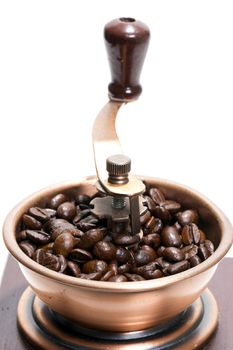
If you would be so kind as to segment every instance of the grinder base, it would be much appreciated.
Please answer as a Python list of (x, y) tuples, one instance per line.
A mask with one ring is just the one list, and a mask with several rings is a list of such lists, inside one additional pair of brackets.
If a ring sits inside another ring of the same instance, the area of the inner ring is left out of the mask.
[(201, 349), (205, 346), (217, 327), (218, 315), (218, 309), (216, 301), (211, 292), (207, 288), (201, 295), (189, 308), (169, 322), (159, 327), (155, 327), (144, 331), (123, 333), (98, 331), (84, 328), (72, 322), (53, 312), (39, 299), (35, 295), (29, 286), (21, 296), (18, 306), (17, 318), (19, 329), (25, 341), (35, 349), (48, 350), (76, 349), (101, 350), (107, 349), (116, 350), (132, 350), (136, 349), (144, 350), (157, 349), (161, 350), (176, 349), (182, 350)]

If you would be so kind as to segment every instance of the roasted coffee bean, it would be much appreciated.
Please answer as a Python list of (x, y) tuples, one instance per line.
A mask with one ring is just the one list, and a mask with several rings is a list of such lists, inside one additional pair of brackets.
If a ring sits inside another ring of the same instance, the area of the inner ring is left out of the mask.
[(67, 201), (67, 197), (63, 194), (58, 194), (54, 196), (50, 201), (48, 206), (52, 209), (56, 209), (55, 210), (59, 207), (59, 205)]
[(74, 226), (74, 225), (63, 219), (60, 219), (52, 218), (44, 224), (43, 228), (46, 232), (50, 233), (52, 240), (54, 240), (61, 234), (65, 232), (68, 233), (72, 234), (74, 236), (79, 237), (82, 235), (82, 231), (81, 231)]
[(58, 217), (69, 221), (73, 220), (76, 215), (76, 209), (75, 205), (71, 202), (65, 202), (61, 204), (60, 204), (58, 208), (57, 209), (57, 215)]
[(69, 255), (70, 259), (75, 261), (78, 262), (85, 262), (93, 259), (93, 257), (91, 253), (86, 250), (78, 248), (74, 248)]
[(121, 264), (125, 264), (129, 261), (131, 256), (129, 252), (126, 248), (122, 247), (118, 247), (116, 251), (116, 260)]
[(54, 242), (51, 242), (42, 246), (40, 246), (40, 249), (42, 249), (47, 252), (52, 253), (53, 253), (53, 250)]
[(117, 276), (113, 276), (108, 279), (108, 281), (113, 282), (127, 282), (128, 280), (126, 276), (122, 275), (115, 275)]
[(87, 274), (81, 273), (78, 277), (82, 279), (91, 280), (100, 280), (102, 275), (101, 272), (95, 272), (93, 273)]
[(161, 235), (161, 239), (164, 246), (169, 247), (169, 246), (180, 247), (182, 241), (178, 231), (175, 226), (165, 226), (162, 231)]
[(140, 223), (141, 225), (145, 225), (146, 222), (150, 219), (151, 215), (150, 211), (147, 210), (145, 213), (140, 216)]
[(145, 272), (146, 271), (152, 270), (153, 271), (157, 269), (157, 265), (156, 261), (152, 261), (154, 262), (151, 262), (145, 265), (137, 267), (132, 267), (132, 272), (140, 275), (143, 275)]
[(174, 247), (168, 247), (164, 249), (163, 253), (163, 257), (170, 262), (177, 262), (181, 261), (185, 259), (185, 255), (181, 249)]
[(127, 276), (128, 281), (133, 281), (131, 282), (137, 281), (141, 281), (146, 280), (141, 276), (136, 274), (126, 273), (125, 274), (126, 278)]
[(143, 277), (146, 279), (155, 279), (163, 277), (163, 272), (161, 270), (157, 269), (155, 270), (150, 270), (146, 271), (143, 273)]
[(154, 210), (155, 210), (156, 206), (155, 202), (153, 201), (151, 197), (147, 196), (144, 196), (145, 200), (146, 200), (146, 204), (150, 212), (153, 214)]
[(58, 257), (60, 265), (60, 268), (58, 272), (61, 273), (62, 273), (66, 270), (67, 266), (67, 261), (63, 255), (59, 255), (56, 257)]
[(178, 223), (180, 222), (176, 221), (173, 226), (176, 228), (179, 233), (181, 232), (182, 228), (182, 226)]
[(108, 268), (108, 266), (106, 262), (102, 260), (98, 260), (97, 259), (86, 262), (83, 266), (83, 270), (82, 268), (83, 273), (88, 274), (95, 272), (102, 272), (100, 273), (105, 274), (107, 272)]
[(169, 223), (171, 219), (171, 215), (170, 215), (169, 211), (162, 206), (156, 206), (156, 208), (154, 214), (157, 218), (159, 218), (165, 223)]
[(37, 207), (33, 207), (28, 210), (28, 214), (33, 217), (37, 220), (41, 222), (42, 223), (43, 223), (48, 220), (50, 219), (50, 215), (47, 213), (46, 209), (44, 209)]
[(23, 240), (26, 240), (27, 239), (26, 230), (21, 230), (20, 232), (16, 234), (17, 243), (18, 242), (19, 242)]
[(42, 227), (42, 226), (41, 222), (37, 220), (33, 217), (29, 215), (25, 214), (24, 214), (22, 219), (24, 224), (25, 224), (28, 229), (36, 230), (40, 230)]
[(198, 246), (192, 244), (187, 246), (186, 246), (180, 249), (182, 250), (182, 251), (185, 255), (185, 259), (187, 260), (194, 256), (198, 253)]
[(156, 223), (154, 229), (153, 228), (153, 233), (160, 233), (162, 231), (163, 227), (163, 223), (161, 219), (157, 218), (155, 218)]
[(52, 254), (47, 252), (42, 249), (37, 249), (33, 255), (33, 259), (38, 263), (50, 269), (58, 272), (59, 271), (61, 267), (60, 265), (60, 261), (58, 257)]
[(183, 226), (193, 223), (197, 224), (198, 222), (198, 214), (195, 210), (189, 209), (182, 212), (177, 213), (177, 219), (179, 223)]
[(89, 249), (93, 247), (97, 242), (103, 240), (104, 237), (103, 230), (96, 228), (98, 229), (92, 229), (88, 231), (85, 232), (81, 238), (79, 243), (78, 246), (79, 247), (85, 249)]
[(155, 188), (151, 188), (149, 191), (150, 196), (155, 203), (159, 205), (164, 203), (165, 202), (165, 198), (163, 194), (159, 189)]
[(154, 229), (156, 225), (156, 221), (155, 217), (152, 216), (146, 223), (145, 226), (145, 228), (152, 232), (153, 232)]
[(107, 260), (111, 260), (115, 259), (116, 255), (116, 247), (110, 242), (102, 241), (100, 241), (96, 243), (93, 250), (94, 255), (99, 259)]
[(96, 225), (98, 222), (98, 220), (92, 216), (90, 215), (83, 219), (78, 222), (77, 225), (78, 229), (79, 229), (85, 232), (92, 229), (96, 227)]
[(75, 199), (76, 203), (80, 205), (81, 204), (89, 205), (90, 201), (91, 201), (91, 197), (87, 195), (82, 194), (78, 194), (80, 195), (77, 195)]
[(124, 274), (129, 272), (131, 268), (131, 264), (129, 263), (125, 263), (127, 264), (124, 264), (118, 267), (118, 273), (120, 274)]
[(114, 258), (114, 260), (110, 261), (108, 267), (109, 272), (110, 270), (113, 271), (113, 274), (116, 275), (118, 274), (118, 267), (117, 262)]
[(170, 263), (163, 258), (164, 257), (160, 257), (155, 260), (155, 261), (159, 269), (163, 270), (168, 268), (169, 265), (170, 267)]
[(40, 245), (45, 244), (50, 242), (51, 238), (49, 234), (43, 231), (35, 230), (26, 230), (26, 234), (27, 238), (28, 239), (34, 243)]
[(37, 248), (35, 244), (30, 241), (26, 240), (25, 240), (21, 242), (20, 241), (19, 245), (22, 250), (25, 254), (31, 258), (32, 258), (33, 255), (36, 249)]
[(200, 241), (203, 241), (207, 239), (205, 233), (201, 230), (199, 228), (200, 237)]
[(114, 243), (118, 245), (127, 246), (133, 245), (141, 240), (139, 234), (132, 235), (128, 234), (112, 234), (112, 238)]
[(55, 254), (59, 254), (65, 256), (63, 257), (67, 257), (74, 247), (75, 243), (75, 241), (73, 235), (68, 232), (65, 232), (58, 236), (54, 242), (54, 246), (53, 249), (55, 253)]
[(197, 255), (193, 255), (195, 256), (190, 257), (189, 262), (190, 262), (190, 266), (193, 267), (197, 266), (198, 265), (202, 262), (201, 258)]
[(161, 243), (161, 239), (159, 234), (155, 233), (154, 233), (147, 235), (142, 238), (142, 242), (144, 245), (148, 245), (152, 247), (153, 248), (157, 248), (159, 247)]
[(187, 260), (182, 260), (184, 261), (177, 262), (173, 264), (169, 264), (171, 265), (167, 268), (167, 272), (172, 275), (178, 273), (182, 272), (188, 269), (189, 268), (189, 264)]
[(158, 251), (156, 251), (158, 256), (161, 257), (163, 256), (163, 252), (165, 248), (164, 246), (160, 246), (157, 250)]
[(212, 242), (208, 240), (205, 240), (204, 242), (203, 240), (198, 249), (198, 254), (202, 260), (206, 260), (207, 258), (213, 254), (214, 250), (214, 246)]
[(185, 225), (182, 230), (181, 236), (182, 234), (182, 240), (184, 244), (188, 245), (193, 244), (191, 243), (198, 244), (200, 241), (200, 233), (198, 228), (196, 224), (192, 223), (192, 224)]
[(162, 206), (172, 214), (177, 213), (181, 208), (180, 202), (179, 204), (178, 202), (171, 200), (165, 200), (162, 204)]
[(101, 281), (107, 281), (111, 278), (110, 277), (114, 276), (114, 272), (111, 270), (107, 271), (101, 278)]
[(137, 266), (142, 266), (151, 262), (157, 257), (155, 252), (151, 247), (147, 246), (142, 246), (140, 250), (137, 251), (134, 255), (135, 262)]
[(76, 225), (77, 225), (79, 221), (85, 218), (91, 214), (91, 209), (86, 209), (82, 210), (81, 211), (79, 207), (76, 207), (76, 214), (73, 220), (73, 224)]
[(81, 273), (81, 271), (78, 264), (76, 262), (72, 261), (67, 261), (67, 272), (73, 276), (78, 277)]

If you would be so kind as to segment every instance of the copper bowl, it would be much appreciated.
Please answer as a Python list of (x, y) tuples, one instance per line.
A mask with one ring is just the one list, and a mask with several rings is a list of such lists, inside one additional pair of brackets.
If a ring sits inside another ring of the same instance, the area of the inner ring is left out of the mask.
[(182, 185), (151, 177), (140, 177), (150, 186), (155, 186), (161, 188), (167, 198), (182, 202), (184, 208), (197, 208), (200, 215), (202, 227), (209, 237), (214, 243), (216, 250), (212, 256), (198, 266), (179, 274), (154, 280), (118, 283), (85, 280), (57, 273), (38, 264), (24, 254), (19, 247), (15, 237), (23, 213), (32, 206), (45, 204), (47, 199), (60, 192), (69, 194), (76, 193), (92, 194), (95, 190), (96, 177), (88, 177), (76, 182), (72, 182), (55, 185), (42, 190), (25, 199), (10, 212), (5, 222), (3, 233), (6, 246), (17, 261), (26, 279), (37, 296), (51, 309), (82, 326), (99, 330), (124, 332), (142, 330), (162, 324), (180, 313), (195, 301), (206, 287), (217, 267), (218, 262), (222, 259), (230, 248), (232, 243), (233, 229), (230, 223), (223, 213), (212, 203), (202, 195), (195, 191)]

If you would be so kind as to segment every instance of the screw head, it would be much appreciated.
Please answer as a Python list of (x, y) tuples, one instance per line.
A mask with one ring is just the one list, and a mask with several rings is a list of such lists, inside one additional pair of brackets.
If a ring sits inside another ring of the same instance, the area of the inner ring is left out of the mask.
[(113, 155), (107, 158), (106, 163), (106, 167), (109, 174), (109, 176), (108, 181), (113, 184), (124, 184), (128, 182), (128, 173), (130, 172), (131, 168), (131, 159), (128, 157), (122, 154), (116, 154), (118, 155)]

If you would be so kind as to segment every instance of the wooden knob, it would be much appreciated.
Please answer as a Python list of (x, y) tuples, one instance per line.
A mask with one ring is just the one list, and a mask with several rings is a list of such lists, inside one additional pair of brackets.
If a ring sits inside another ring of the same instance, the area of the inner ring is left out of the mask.
[(104, 35), (111, 72), (112, 81), (108, 87), (110, 100), (127, 101), (136, 99), (141, 94), (142, 88), (139, 82), (141, 71), (147, 50), (150, 36), (149, 28), (143, 23), (132, 18), (119, 18), (107, 23), (104, 29)]

